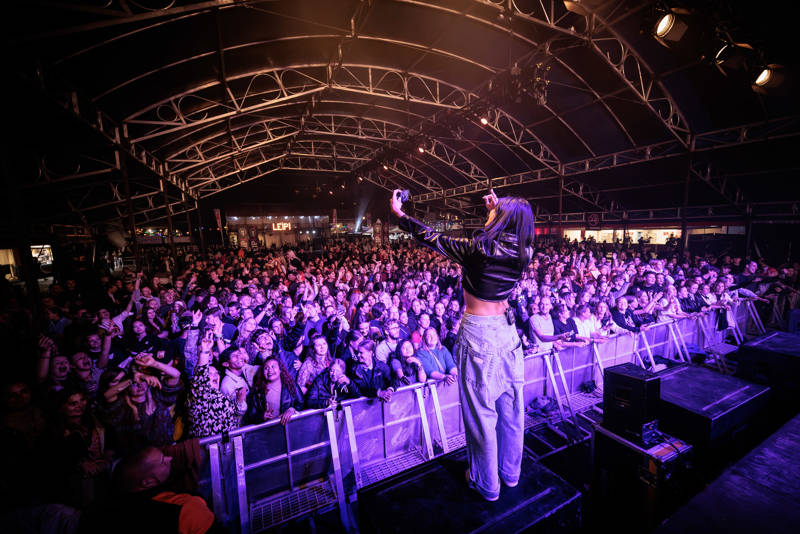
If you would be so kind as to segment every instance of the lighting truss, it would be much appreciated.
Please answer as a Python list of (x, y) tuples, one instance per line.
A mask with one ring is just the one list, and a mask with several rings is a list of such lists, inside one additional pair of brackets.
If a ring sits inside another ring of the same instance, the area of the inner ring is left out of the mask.
[(226, 80), (229, 86), (242, 88), (230, 97), (233, 105), (219, 102), (209, 96), (219, 90), (220, 82), (211, 82), (193, 87), (130, 114), (124, 121), (138, 132), (132, 137), (136, 143), (219, 122), (229, 118), (265, 111), (290, 101), (304, 101), (327, 90), (381, 97), (390, 100), (423, 104), (439, 107), (458, 109), (468, 102), (469, 92), (450, 83), (425, 75), (388, 68), (350, 64), (341, 65), (334, 79), (328, 64), (316, 63), (273, 68), (231, 76)]
[[(607, 3), (598, 11), (594, 12), (587, 17), (588, 23), (584, 32), (579, 35), (571, 25), (572, 20), (562, 0), (541, 0), (537, 2), (525, 3), (524, 8), (521, 2), (513, 1), (509, 2), (510, 11), (515, 19), (573, 35), (583, 39), (617, 76), (637, 97), (663, 125), (669, 133), (685, 147), (689, 144), (690, 125), (674, 99), (655, 73), (643, 59), (613, 27), (612, 23), (637, 12), (648, 5), (644, 2), (628, 0)], [(507, 2), (503, 0), (472, 0), (476, 3), (493, 7), (499, 12), (507, 10)]]
[[(140, 143), (169, 134), (171, 136), (222, 122), (238, 115), (267, 110), (294, 101), (311, 98), (312, 102), (316, 94), (329, 89), (418, 103), (425, 103), (444, 109), (459, 110), (478, 100), (478, 96), (463, 89), (430, 77), (378, 67), (340, 64), (334, 71), (329, 64), (306, 65), (242, 75), (207, 84), (168, 98), (154, 105), (134, 113), (127, 119), (125, 125), (134, 131), (133, 142)], [(554, 170), (558, 164), (558, 159), (532, 131), (503, 110), (492, 109), (485, 128), (514, 151), (529, 156)], [(221, 84), (230, 95), (228, 102), (219, 102), (209, 95), (217, 90)], [(466, 174), (468, 178), (481, 179), (485, 177), (473, 171), (476, 166), (470, 166)], [(243, 93), (233, 94), (230, 88), (236, 84), (247, 89)], [(592, 189), (585, 185), (578, 185), (577, 192), (588, 191)], [(453, 58), (459, 61), (472, 62), (467, 58)], [(459, 173), (466, 167), (453, 166)], [(453, 158), (440, 158), (447, 162)]]
[[(609, 2), (597, 12), (591, 14), (585, 33), (579, 34), (570, 26), (571, 20), (562, 0), (542, 0), (526, 3), (504, 0), (472, 0), (473, 2), (496, 10), (495, 16), (481, 17), (470, 14), (469, 10), (455, 11), (438, 2), (415, 0), (400, 0), (429, 8), (457, 13), (475, 21), (498, 27), (496, 16), (511, 14), (515, 19), (546, 28), (567, 37), (576, 37), (586, 41), (628, 87), (633, 90), (640, 100), (662, 123), (675, 138), (682, 141), (684, 145), (688, 144), (689, 125), (680, 109), (668, 91), (641, 57), (611, 26), (614, 21), (637, 12), (644, 7), (646, 3), (631, 1)], [(179, 8), (169, 4), (159, 8), (151, 8), (143, 11), (138, 9), (91, 8), (93, 16), (97, 19), (92, 22), (37, 35), (31, 35), (31, 40), (67, 35), (103, 28), (176, 16), (190, 16), (211, 8), (225, 9), (260, 4), (254, 0), (216, 0), (212, 1), (184, 2)], [(63, 9), (82, 10), (80, 6), (67, 2), (54, 2)], [(521, 32), (512, 32), (515, 37), (525, 39)], [(177, 116), (181, 114), (179, 106), (175, 111)]]
[[(714, 130), (694, 135), (691, 139), (690, 148), (692, 154), (699, 155), (716, 150), (754, 143), (800, 136), (800, 116), (790, 116), (765, 122)], [(564, 163), (561, 169), (565, 177), (589, 173), (677, 157), (686, 157), (689, 152), (676, 140), (671, 140), (595, 157)], [(486, 191), (488, 187), (499, 189), (507, 187), (558, 179), (560, 173), (549, 169), (532, 171), (508, 176), (491, 178), (482, 184), (471, 184), (442, 190), (434, 194), (417, 195), (417, 201), (423, 202), (428, 200), (457, 197)], [(733, 184), (728, 182), (725, 177), (701, 162), (696, 162), (692, 170), (694, 176), (711, 187), (732, 206), (747, 204), (746, 196)]]
[[(327, 138), (331, 147), (341, 147), (345, 155), (354, 156), (355, 152), (346, 153), (356, 144), (361, 143), (368, 147), (370, 143), (400, 141), (404, 139), (402, 126), (385, 121), (324, 114), (305, 120), (294, 118), (276, 118), (242, 126), (229, 133), (224, 129), (168, 156), (166, 160), (174, 172), (185, 177), (187, 182), (194, 185), (197, 180), (215, 176), (215, 168), (220, 165), (227, 165), (232, 157), (239, 161), (251, 154), (261, 153), (272, 145), (284, 146), (287, 140), (298, 142), (305, 138)], [(443, 141), (438, 139), (430, 142), (425, 156), (415, 156), (415, 160), (423, 160), (429, 157), (441, 162), (461, 175), (464, 179), (472, 181), (485, 179), (486, 175), (478, 165)], [(359, 156), (366, 156), (363, 151), (359, 151)]]
[[(59, 105), (99, 133), (113, 149), (130, 157), (163, 183), (172, 185), (186, 203), (282, 169), (351, 173), (375, 154), (374, 143), (395, 143), (407, 136), (402, 127), (365, 118), (349, 121), (343, 117), (318, 117), (307, 112), (330, 94), (367, 97), (402, 113), (399, 102), (419, 104), (440, 114), (460, 112), (481, 99), (477, 92), (431, 76), (386, 67), (342, 62), (341, 53), (328, 63), (300, 64), (228, 76), (197, 86), (136, 111), (119, 124), (76, 92), (49, 95)], [(367, 172), (363, 177), (385, 188), (408, 183), (422, 191), (414, 200), (452, 202), (457, 197), (483, 190), (490, 185), (496, 188), (564, 178), (564, 192), (583, 199), (612, 217), (625, 209), (578, 178), (583, 174), (770, 139), (798, 135), (796, 117), (693, 135), (681, 110), (652, 69), (613, 27), (618, 21), (639, 11), (648, 4), (630, 0), (606, 3), (585, 18), (586, 26), (576, 29), (561, 0), (546, 0), (524, 3), (514, 0), (471, 0), (486, 9), (455, 10), (432, 0), (397, 0), (427, 9), (462, 16), (482, 25), (502, 31), (534, 48), (543, 44), (532, 41), (530, 27), (542, 28), (568, 41), (588, 45), (670, 134), (671, 140), (569, 162), (561, 161), (530, 128), (500, 109), (487, 109), (485, 126), (477, 117), (467, 117), (519, 156), (531, 157), (542, 166), (522, 174), (490, 178), (464, 155), (437, 138), (428, 153), (393, 167), (390, 176)], [(189, 17), (209, 9), (225, 10), (258, 5), (259, 1), (228, 1), (182, 2), (180, 7), (144, 10), (132, 5), (127, 11), (111, 8), (86, 8), (67, 1), (49, 3), (74, 11), (92, 10), (93, 22), (31, 36), (30, 40), (140, 22), (131, 32), (146, 31), (148, 19), (158, 25), (172, 17)], [(72, 173), (38, 172), (27, 188), (77, 185), (114, 175), (116, 169), (102, 163), (108, 159), (103, 155)], [(739, 210), (749, 202), (724, 176), (696, 162), (692, 176), (716, 190), (729, 207)], [(357, 38), (397, 44), (450, 58), (456, 64), (496, 75), (496, 69), (445, 50), (360, 33)], [(577, 79), (617, 124), (633, 146), (632, 136), (604, 100), (620, 92), (601, 95), (554, 51), (549, 57)], [(453, 169), (467, 184), (445, 188), (437, 181), (421, 177), (428, 157)], [(112, 179), (106, 195), (97, 202), (70, 199), (76, 210), (86, 214), (112, 205), (121, 215), (119, 192)], [(233, 120), (259, 113), (274, 115), (292, 105), (305, 105), (306, 112), (267, 121), (252, 120), (246, 130), (229, 132)], [(155, 192), (143, 190), (135, 200), (145, 214), (155, 212)], [(361, 142), (336, 142), (331, 148), (315, 139), (310, 147), (305, 137), (327, 135)], [(163, 65), (95, 96), (95, 102), (138, 79), (174, 65)], [(516, 22), (512, 28), (497, 23), (496, 14), (511, 14)], [(560, 117), (556, 116), (590, 152), (587, 142)], [(179, 62), (226, 52), (220, 47)], [(342, 33), (315, 36), (329, 37), (341, 43)], [(220, 88), (230, 97), (220, 103)], [(355, 37), (358, 29), (353, 27), (348, 35)]]
[[(683, 217), (683, 209), (679, 207), (669, 208), (637, 209), (614, 213), (586, 211), (563, 213), (560, 219), (561, 224), (586, 226), (590, 216), (599, 216), (600, 226), (604, 228), (629, 226), (641, 223), (681, 224)], [(768, 220), (782, 221), (800, 216), (800, 204), (796, 201), (783, 201), (779, 202), (765, 202), (751, 203), (747, 206), (756, 222)], [(686, 220), (695, 222), (725, 219), (741, 220), (741, 212), (728, 204), (714, 204), (716, 205), (690, 206), (686, 211)], [(540, 225), (559, 225), (559, 214), (536, 214), (536, 223)], [(484, 226), (485, 218), (476, 217), (462, 220), (464, 228), (476, 228)]]
[[(388, 68), (343, 64), (337, 73), (337, 78), (328, 80), (325, 65), (319, 64), (268, 70), (232, 77), (227, 80), (228, 85), (239, 85), (246, 88), (242, 94), (230, 95), (235, 109), (228, 104), (215, 101), (205, 95), (219, 90), (220, 82), (212, 82), (177, 94), (133, 113), (124, 121), (133, 133), (133, 141), (138, 143), (224, 123), (228, 119), (257, 112), (261, 113), (285, 106), (289, 102), (301, 102), (305, 99), (320, 98), (323, 91), (334, 91), (428, 105), (435, 109), (459, 110), (481, 98), (476, 94), (435, 78)], [(496, 109), (491, 111), (487, 129), (507, 145), (547, 165), (557, 165), (559, 159), (532, 131), (508, 113)], [(478, 125), (478, 117), (469, 118)], [(455, 167), (458, 172), (464, 171), (464, 167)]]

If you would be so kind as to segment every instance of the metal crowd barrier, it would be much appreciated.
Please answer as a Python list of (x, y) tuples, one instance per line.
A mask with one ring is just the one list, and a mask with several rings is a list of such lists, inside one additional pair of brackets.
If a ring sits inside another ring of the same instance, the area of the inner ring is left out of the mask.
[[(349, 531), (354, 523), (347, 503), (354, 501), (358, 490), (463, 446), (465, 442), (458, 384), (448, 385), (442, 380), (398, 388), (389, 404), (365, 397), (343, 402), (337, 409), (309, 410), (298, 413), (284, 428), (278, 420), (241, 428), (227, 434), (202, 439), (200, 444), (207, 449), (208, 459), (200, 476), (200, 490), (221, 522), (235, 531), (256, 533), (310, 513), (338, 509), (343, 526)], [(554, 394), (561, 405), (560, 390), (568, 397), (575, 394), (582, 383), (592, 379), (602, 388), (602, 371), (607, 367), (627, 362), (654, 365), (654, 354), (676, 361), (688, 361), (690, 345), (702, 348), (716, 342), (718, 336), (712, 312), (698, 318), (665, 321), (637, 334), (617, 334), (604, 343), (595, 343), (554, 353), (538, 353), (527, 355), (524, 362), (525, 378), (523, 393), (526, 405), (538, 395)], [(762, 328), (751, 302), (747, 301), (733, 308), (734, 330), (760, 332)]]

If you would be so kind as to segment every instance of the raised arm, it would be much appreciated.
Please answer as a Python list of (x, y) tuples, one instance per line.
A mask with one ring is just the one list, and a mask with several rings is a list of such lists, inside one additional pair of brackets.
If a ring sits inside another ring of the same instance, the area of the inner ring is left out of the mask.
[(108, 365), (109, 358), (111, 349), (112, 339), (113, 337), (110, 332), (106, 332), (102, 339), (101, 352), (97, 360), (96, 364), (99, 369), (105, 369)]
[(57, 355), (57, 349), (54, 342), (49, 338), (41, 334), (38, 342), (39, 358), (37, 366), (37, 381), (40, 383), (46, 382), (50, 372), (51, 357)]
[(178, 384), (180, 377), (180, 371), (171, 365), (156, 361), (150, 354), (140, 354), (135, 359), (136, 364), (142, 367), (147, 367), (160, 372), (167, 376), (167, 383), (172, 386)]
[(419, 221), (405, 214), (402, 210), (402, 203), (399, 197), (400, 190), (394, 190), (390, 203), (393, 212), (400, 218), (399, 226), (410, 233), (416, 241), (462, 265), (465, 258), (474, 251), (474, 240), (463, 238), (451, 238), (436, 231)]

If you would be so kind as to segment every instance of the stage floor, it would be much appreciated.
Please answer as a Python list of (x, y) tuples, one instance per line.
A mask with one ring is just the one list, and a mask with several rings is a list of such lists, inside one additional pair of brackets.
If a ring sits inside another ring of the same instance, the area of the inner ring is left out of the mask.
[(523, 458), (522, 475), (519, 485), (513, 489), (502, 486), (500, 500), (488, 503), (467, 486), (465, 481), (466, 451), (462, 449), (359, 491), (358, 502), (360, 532), (394, 533), (399, 532), (456, 532), (461, 533), (494, 532), (506, 534), (523, 531), (534, 532), (578, 532), (581, 525), (581, 494), (557, 475), (527, 455)]
[(745, 533), (796, 534), (800, 531), (800, 421), (799, 414), (727, 470), (716, 480), (663, 523), (654, 533), (660, 534), (695, 533), (711, 534), (716, 533)]

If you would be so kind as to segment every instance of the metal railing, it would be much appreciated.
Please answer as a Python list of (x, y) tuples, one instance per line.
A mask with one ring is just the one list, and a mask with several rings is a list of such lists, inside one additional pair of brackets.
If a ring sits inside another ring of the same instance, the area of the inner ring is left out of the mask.
[[(277, 420), (241, 428), (226, 434), (202, 439), (200, 444), (208, 450), (208, 460), (200, 477), (200, 490), (222, 523), (243, 533), (258, 532), (312, 512), (338, 508), (343, 527), (349, 531), (354, 524), (347, 503), (354, 501), (358, 490), (463, 446), (465, 442), (458, 384), (448, 385), (443, 381), (430, 381), (399, 388), (388, 404), (367, 397), (342, 402), (336, 409), (309, 410), (297, 413), (285, 427)], [(689, 361), (691, 344), (701, 349), (718, 343), (721, 333), (716, 330), (713, 311), (695, 319), (688, 318), (661, 322), (640, 333), (614, 335), (608, 341), (556, 352), (543, 352), (526, 355), (524, 363), (525, 377), (523, 392), (526, 405), (536, 396), (550, 394), (556, 397), (564, 420), (567, 416), (561, 404), (564, 396), (571, 412), (570, 396), (575, 394), (582, 383), (593, 379), (602, 388), (602, 372), (606, 367), (628, 362), (655, 367), (654, 355), (677, 361)], [(759, 334), (764, 330), (751, 301), (745, 301), (733, 308), (731, 328), (737, 340), (750, 328)]]

